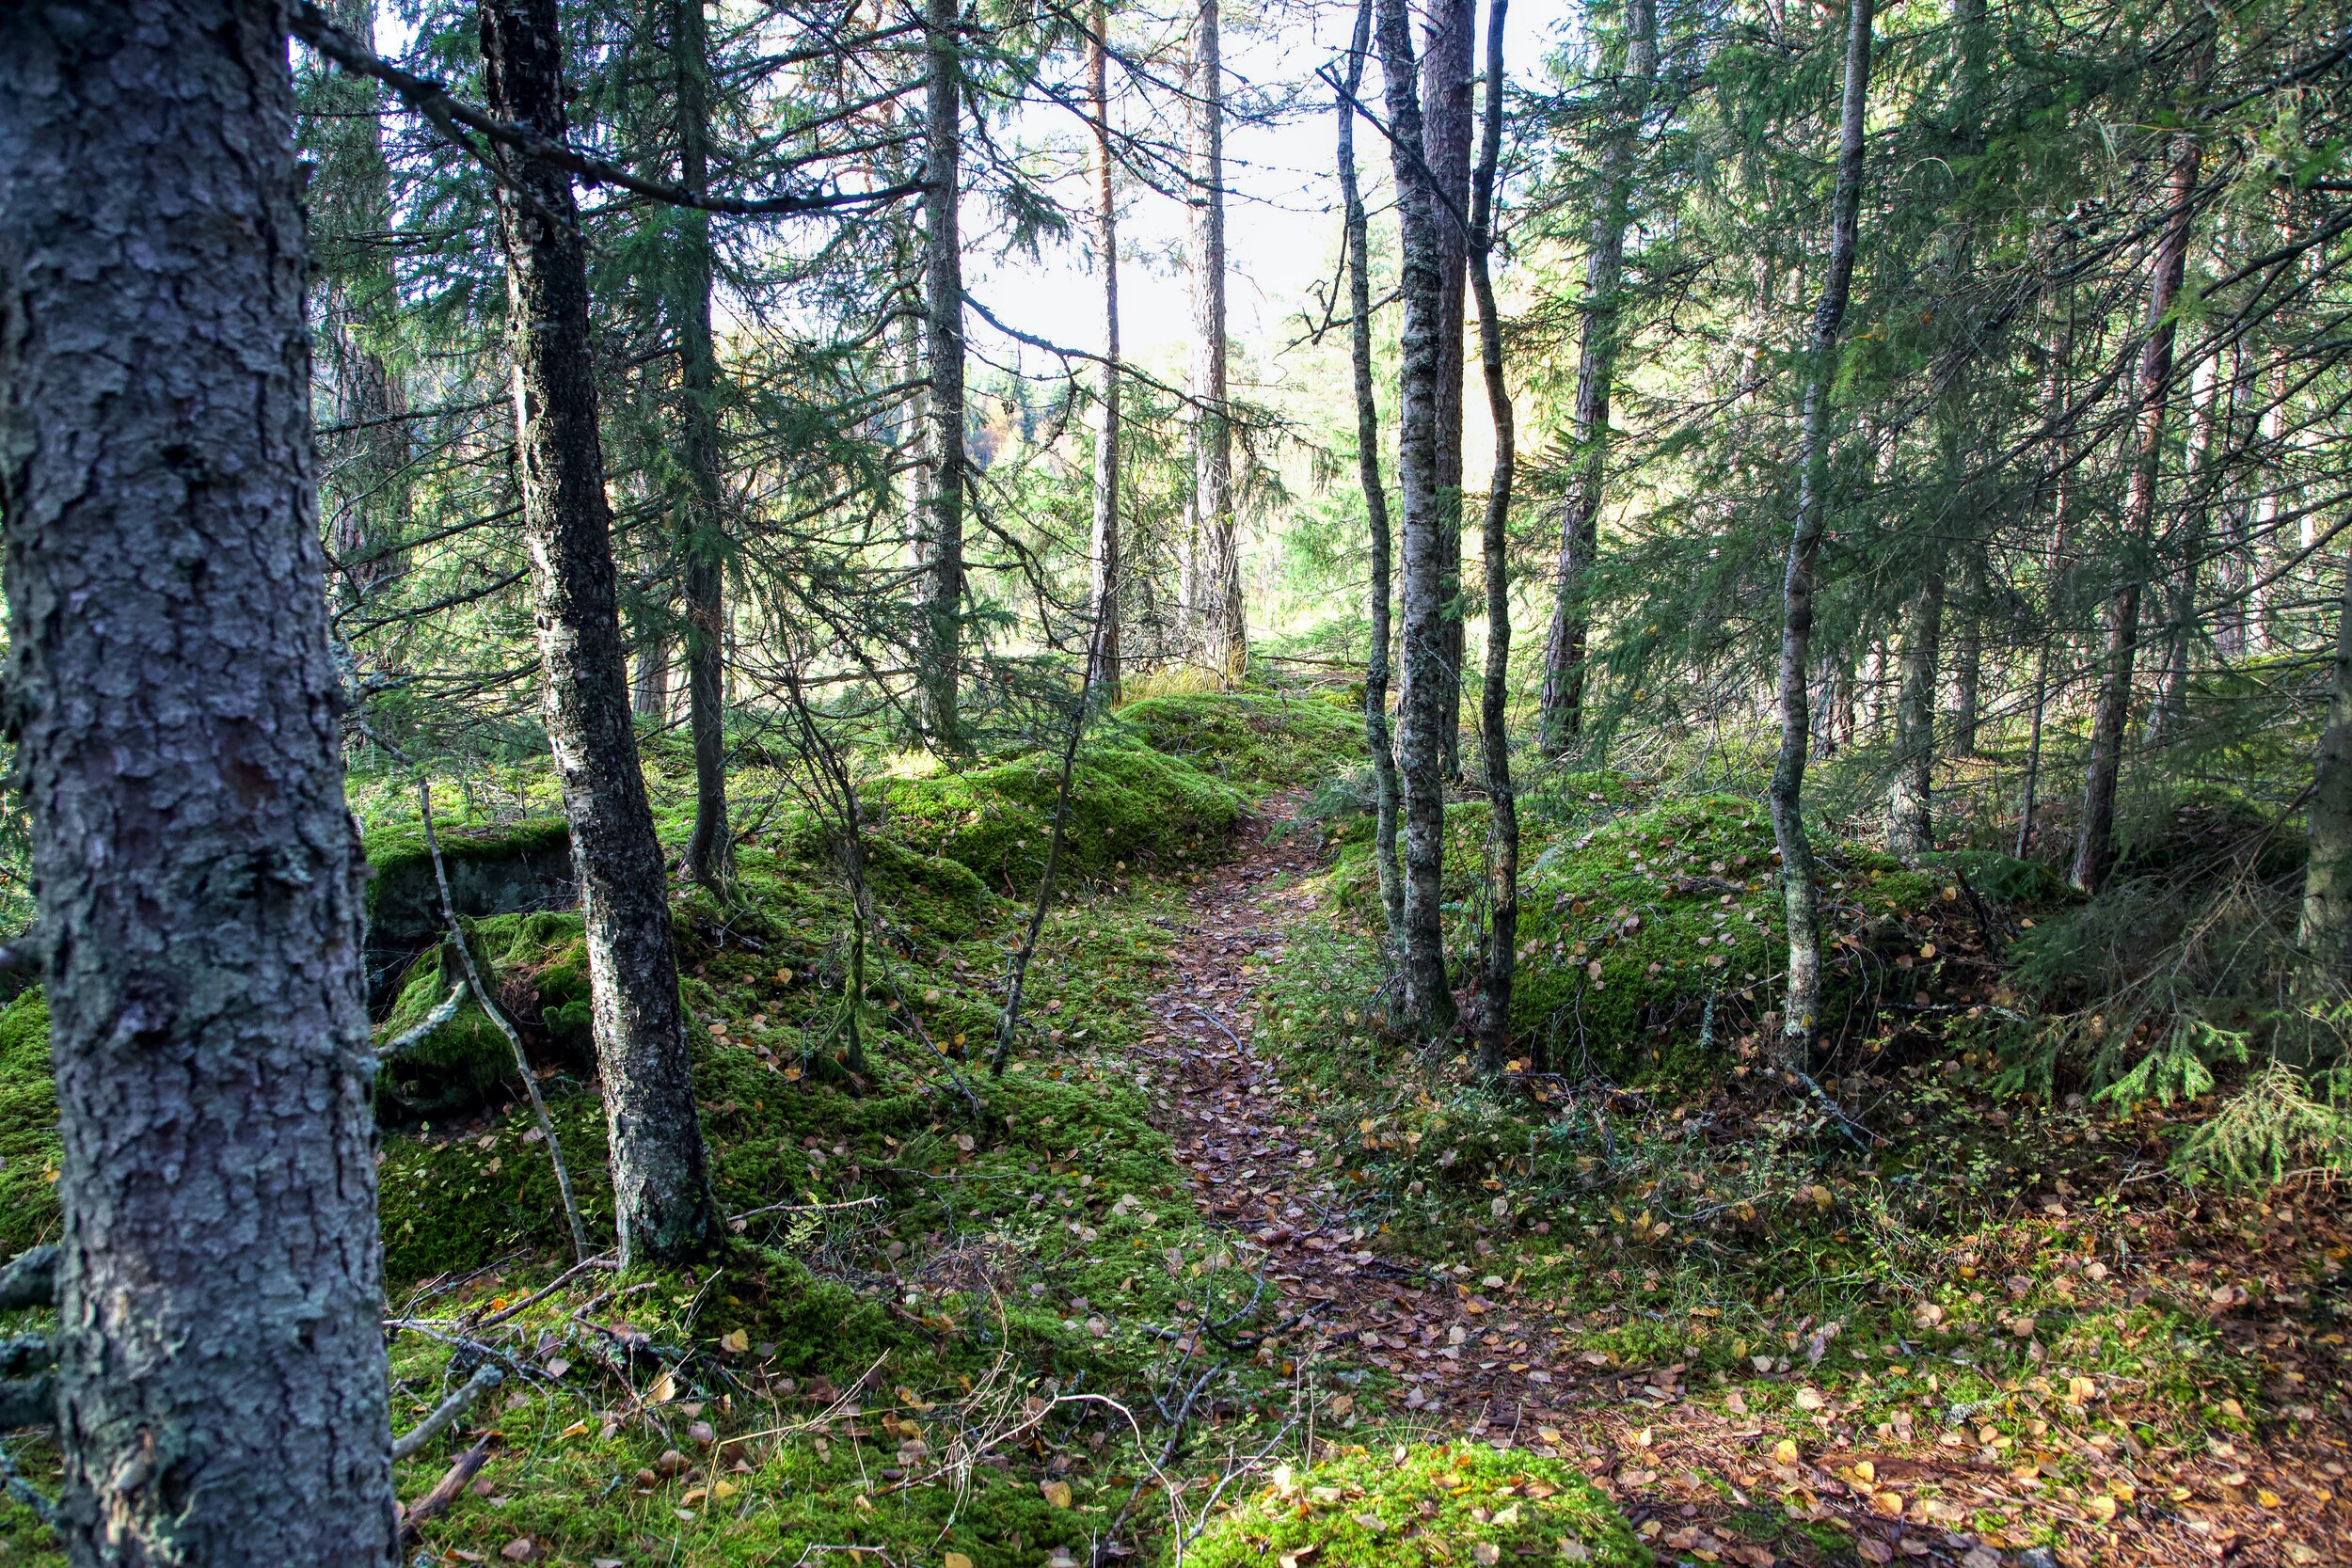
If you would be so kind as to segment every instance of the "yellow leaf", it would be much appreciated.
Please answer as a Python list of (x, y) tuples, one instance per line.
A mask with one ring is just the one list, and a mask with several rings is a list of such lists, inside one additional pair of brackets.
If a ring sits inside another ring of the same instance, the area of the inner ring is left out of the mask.
[(1797, 1444), (1792, 1440), (1784, 1438), (1776, 1444), (1773, 1452), (1774, 1463), (1786, 1465), (1794, 1465), (1799, 1462), (1800, 1452)]
[(943, 1568), (974, 1568), (973, 1560), (963, 1553), (950, 1551), (945, 1554), (943, 1560)]
[(648, 1403), (665, 1403), (675, 1399), (676, 1392), (676, 1383), (673, 1373), (665, 1370), (646, 1392), (645, 1399)]
[(585, 1433), (589, 1429), (588, 1424), (583, 1421), (573, 1423), (558, 1435), (562, 1438), (568, 1438)]
[(722, 1500), (734, 1495), (739, 1489), (736, 1484), (724, 1480), (717, 1480), (711, 1484), (710, 1495), (713, 1499)]
[(1068, 1509), (1073, 1506), (1073, 1493), (1069, 1484), (1063, 1481), (1055, 1480), (1041, 1482), (1040, 1487), (1042, 1497), (1054, 1508)]
[[(2274, 1509), (2281, 1506), (2281, 1498), (2272, 1491), (2265, 1488), (2257, 1490), (2256, 1498), (2259, 1505), (2267, 1509)], [(2110, 1499), (2110, 1513), (2113, 1505)]]
[(720, 1342), (723, 1350), (739, 1354), (747, 1351), (749, 1347), (748, 1332), (739, 1328), (723, 1336)]
[(2087, 1499), (2086, 1505), (2090, 1513), (2102, 1521), (2110, 1521), (2116, 1516), (2117, 1505), (2112, 1497), (2095, 1496)]

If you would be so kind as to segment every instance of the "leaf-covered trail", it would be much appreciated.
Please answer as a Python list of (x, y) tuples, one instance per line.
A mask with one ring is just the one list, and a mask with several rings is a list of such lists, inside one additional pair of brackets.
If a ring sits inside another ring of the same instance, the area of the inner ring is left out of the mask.
[[(2116, 1468), (2112, 1493), (2061, 1497), (2024, 1468), (1920, 1440), (1891, 1443), (1817, 1416), (1797, 1458), (1738, 1399), (1692, 1398), (1684, 1366), (1620, 1367), (1565, 1337), (1573, 1325), (1521, 1293), (1469, 1239), (1454, 1259), (1418, 1259), (1391, 1250), (1354, 1209), (1276, 1056), (1254, 1048), (1258, 982), (1285, 960), (1284, 931), (1317, 904), (1306, 880), (1324, 869), (1313, 832), (1296, 831), (1295, 801), (1275, 800), (1245, 832), (1232, 857), (1200, 873), (1174, 951), (1170, 984), (1150, 1003), (1159, 1026), (1138, 1046), (1135, 1064), (1190, 1177), (1196, 1205), (1265, 1282), (1259, 1311), (1226, 1327), (1222, 1350), (1352, 1387), (1365, 1370), (1389, 1374), (1390, 1407), (1434, 1429), (1577, 1461), (1613, 1496), (1663, 1560), (1747, 1565), (1918, 1562), (1985, 1568), (2219, 1562), (2295, 1565), (2328, 1560), (2328, 1524), (2306, 1519), (2299, 1529), (2255, 1502), (2240, 1467), (2265, 1464), (2245, 1446)], [(2218, 1500), (2117, 1524), (2109, 1495), (2134, 1496), (2126, 1476), (2182, 1499), (2193, 1490)], [(1324, 1433), (1358, 1402), (1347, 1393), (1326, 1399), (1317, 1417)], [(2320, 1456), (2270, 1454), (2287, 1469)], [(2055, 1526), (2056, 1549), (2026, 1543)]]

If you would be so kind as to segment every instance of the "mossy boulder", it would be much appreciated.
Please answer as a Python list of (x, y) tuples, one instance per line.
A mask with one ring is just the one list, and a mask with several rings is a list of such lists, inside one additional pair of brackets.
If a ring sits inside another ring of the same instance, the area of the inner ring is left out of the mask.
[[(464, 922), (485, 984), (530, 1044), (544, 1045), (564, 1058), (585, 1058), (590, 1052), (592, 1018), (582, 920), (575, 911), (531, 911)], [(383, 1066), (378, 1086), (390, 1101), (414, 1113), (426, 1114), (481, 1102), (516, 1076), (512, 1046), (469, 991), (454, 1016)], [(388, 1039), (404, 1034), (429, 1016), (465, 978), (464, 965), (453, 945), (444, 941), (416, 959), (405, 975), (379, 1037)]]
[(1367, 753), (1361, 707), (1347, 708), (1323, 697), (1258, 693), (1202, 693), (1145, 698), (1119, 709), (1116, 721), (1152, 749), (1233, 785), (1251, 790), (1296, 787), (1337, 773)]
[[(478, 917), (569, 907), (577, 898), (567, 825), (558, 816), (491, 826), (436, 824), (453, 903), (460, 916)], [(405, 979), (409, 958), (442, 936), (444, 924), (432, 858), (420, 823), (401, 822), (376, 828), (366, 836), (365, 849), (372, 875), (367, 888), (368, 961), (372, 1000), (380, 1006), (392, 984)]]
[[(914, 848), (883, 831), (869, 832), (862, 846), (865, 879), (876, 908), (888, 923), (953, 942), (969, 936), (986, 915), (993, 897), (977, 872), (961, 862)], [(813, 868), (818, 882), (840, 882), (828, 835), (813, 816), (803, 815), (775, 837), (796, 880), (807, 880)], [(747, 856), (743, 890), (746, 903), (758, 906), (797, 901), (771, 877), (762, 878), (749, 872)]]
[(56, 1237), (60, 1216), (56, 1183), (62, 1158), (49, 1037), (50, 1019), (42, 990), (36, 986), (19, 994), (0, 1013), (0, 1254), (11, 1255)]
[(1468, 1443), (1364, 1450), (1296, 1474), (1278, 1468), (1272, 1484), (1219, 1517), (1185, 1556), (1198, 1568), (1260, 1568), (1279, 1560), (1349, 1568), (1454, 1568), (1525, 1558), (1609, 1568), (1638, 1568), (1654, 1560), (1615, 1508), (1581, 1473), (1559, 1461)]
[[(1075, 764), (1062, 871), (1074, 876), (1100, 876), (1138, 861), (1168, 865), (1194, 857), (1223, 838), (1244, 814), (1240, 793), (1183, 762), (1136, 745), (1107, 743), (1085, 748)], [(869, 800), (880, 808), (883, 832), (913, 850), (959, 862), (993, 890), (1024, 898), (1033, 893), (1048, 849), (1059, 776), (1059, 757), (1041, 751), (987, 768), (918, 780), (887, 780), (869, 786)]]

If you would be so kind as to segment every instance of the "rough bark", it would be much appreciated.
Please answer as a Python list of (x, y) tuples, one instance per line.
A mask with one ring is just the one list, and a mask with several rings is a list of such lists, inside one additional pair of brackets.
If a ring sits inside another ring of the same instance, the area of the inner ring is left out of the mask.
[(1982, 608), (1987, 589), (1987, 562), (1985, 548), (1979, 542), (1966, 546), (1959, 593), (1959, 622), (1955, 637), (1950, 749), (1954, 756), (1966, 757), (1977, 755), (1982, 707), (1983, 643), (1984, 620)]
[(2149, 713), (2146, 742), (2152, 747), (2169, 741), (2185, 717), (2188, 668), (2195, 639), (2200, 562), (2205, 552), (2210, 525), (2210, 499), (2215, 478), (2212, 462), (2213, 428), (2219, 384), (2217, 356), (2207, 355), (2192, 370), (2184, 464), (2186, 492), (2172, 550), (2182, 562), (2167, 584), (2162, 657), (2156, 692)]
[(359, 847), (346, 808), (315, 507), (304, 238), (292, 149), (293, 90), (281, 9), (257, 0), (104, 0), (0, 7), (0, 513), (6, 514), (11, 653), (7, 712), (30, 820), (62, 1148), (56, 1419), (65, 1472), (57, 1529), (78, 1565), (389, 1564), (396, 1560), (373, 1163), (373, 1063), (363, 995)]
[[(693, 1095), (667, 902), (667, 879), (637, 758), (616, 592), (590, 341), (584, 254), (569, 177), (537, 159), (509, 157), (498, 212), (506, 261), (517, 451), (542, 676), (542, 709), (570, 832), (586, 937), (595, 1044), (602, 1085), (622, 1262), (697, 1257), (718, 1235)], [(556, 0), (482, 0), (480, 20), (488, 110), (560, 143), (566, 135)]]
[[(2147, 330), (2135, 383), (2136, 424), (2133, 463), (2119, 529), (2126, 542), (2147, 540), (2153, 522), (2177, 327), (2173, 311), (2184, 277), (2202, 144), (2192, 132), (2176, 135), (2167, 194), (2167, 214), (2152, 261)], [(2112, 867), (2114, 811), (2121, 756), (2130, 708), (2143, 584), (2129, 574), (2109, 597), (2103, 619), (2104, 648), (2082, 808), (2070, 881), (2078, 890), (2093, 894), (2103, 887)]]
[[(678, 441), (679, 495), (674, 507), (676, 546), (682, 562), (689, 721), (695, 768), (695, 814), (682, 863), (687, 874), (707, 889), (723, 892), (732, 878), (733, 863), (725, 774), (724, 670), (726, 610), (723, 597), (724, 524), (721, 473), (720, 384), (710, 312), (716, 268), (709, 213), (682, 208), (675, 215), (680, 243), (670, 307), (679, 363)], [(681, 183), (697, 198), (707, 193), (710, 148), (707, 23), (701, 0), (674, 0), (671, 45)]]
[(2352, 569), (2347, 569), (2341, 598), (2328, 708), (2316, 751), (2312, 791), (2308, 819), (2309, 853), (2298, 937), (2304, 962), (2306, 993), (2325, 997), (2340, 996), (2352, 980)]
[(1781, 738), (1768, 797), (1779, 852), (1788, 945), (1788, 989), (1781, 1030), (1772, 1049), (1773, 1065), (1784, 1072), (1802, 1073), (1808, 1069), (1821, 988), (1818, 887), (1802, 810), (1808, 739), (1806, 676), (1814, 615), (1815, 569), (1824, 524), (1829, 434), (1829, 398), (1854, 261), (1866, 150), (1865, 122), (1871, 54), (1872, 0), (1850, 0), (1837, 167), (1833, 196), (1827, 271), (1811, 326), (1800, 453), (1798, 509), (1785, 572), (1782, 643), (1778, 674)]
[(2048, 622), (2037, 651), (2032, 684), (2029, 734), (2014, 854), (2024, 859), (2030, 845), (2040, 785), (2053, 654), (2059, 642), (2055, 630), (2065, 566), (2072, 492), (2072, 464), (2061, 419), (2071, 392), (2071, 363), (2074, 344), (2073, 302), (2070, 290), (2062, 309), (2053, 313), (2046, 348), (2046, 368), (2042, 394), (2042, 423), (2048, 435), (2042, 445), (2042, 481), (2037, 494), (2048, 497), (2050, 535), (2045, 572)]
[(642, 629), (632, 657), (631, 693), (633, 712), (640, 718), (660, 721), (667, 717), (669, 704), (669, 664), (671, 656), (667, 641), (657, 628)]
[(1569, 433), (1578, 467), (1565, 505), (1539, 710), (1539, 743), (1546, 757), (1565, 756), (1581, 734), (1589, 628), (1585, 578), (1597, 558), (1597, 521), (1605, 492), (1608, 430), (1637, 134), (1645, 118), (1658, 63), (1655, 0), (1629, 0), (1625, 79), (1613, 107), (1611, 126), (1599, 170), (1603, 199), (1591, 227), (1580, 325), (1579, 370)]
[(1441, 594), (1441, 657), (1429, 666), (1440, 683), (1440, 742), (1445, 777), (1458, 779), (1462, 676), (1466, 661), (1466, 619), (1462, 579), (1463, 465), (1468, 232), (1466, 229), (1474, 129), (1472, 109), (1477, 0), (1437, 0), (1429, 7), (1422, 68), (1422, 101), (1425, 117), (1420, 142), (1429, 173), (1437, 180), (1432, 201), (1438, 283), (1434, 484)]
[(1482, 1070), (1502, 1071), (1508, 1056), (1510, 1013), (1514, 985), (1518, 906), (1519, 833), (1507, 728), (1511, 629), (1507, 527), (1515, 468), (1515, 419), (1504, 374), (1501, 322), (1491, 275), (1494, 190), (1501, 142), (1504, 27), (1507, 0), (1490, 0), (1482, 132), (1470, 203), (1469, 271), (1478, 316), (1483, 380), (1493, 428), (1494, 460), (1481, 535), (1487, 633), (1481, 697), (1482, 750), (1489, 811), (1486, 847), (1489, 919), (1475, 1031)]
[(1096, 687), (1103, 700), (1116, 705), (1120, 694), (1121, 660), (1120, 631), (1120, 418), (1119, 264), (1107, 81), (1107, 7), (1099, 0), (1091, 9), (1088, 59), (1088, 107), (1092, 129), (1091, 154), (1095, 201), (1095, 239), (1103, 279), (1104, 356), (1099, 372), (1092, 497), (1090, 609), (1098, 628)]
[(1380, 467), (1380, 437), (1374, 381), (1368, 225), (1355, 158), (1354, 121), (1370, 40), (1373, 0), (1359, 0), (1355, 31), (1347, 60), (1346, 90), (1339, 105), (1338, 168), (1343, 198), (1350, 318), (1350, 345), (1358, 430), (1359, 475), (1368, 518), (1370, 640), (1365, 689), (1367, 740), (1375, 780), (1375, 857), (1391, 969), (1402, 962), (1404, 948), (1404, 885), (1397, 856), (1399, 784), (1388, 717), (1391, 626), (1391, 526)]
[(953, 751), (962, 746), (959, 704), (963, 562), (964, 415), (964, 330), (959, 218), (961, 92), (958, 0), (926, 0), (925, 223), (925, 351), (929, 385), (925, 400), (926, 454), (923, 517), (918, 547), (921, 565), (915, 721), (934, 748)]
[(1437, 432), (1441, 302), (1435, 198), (1421, 159), (1408, 150), (1421, 147), (1422, 128), (1406, 0), (1376, 0), (1376, 23), (1391, 135), (1401, 246), (1399, 293), (1403, 303), (1398, 451), (1403, 570), (1403, 655), (1406, 670), (1399, 719), (1401, 791), (1406, 840), (1404, 911), (1403, 1026), (1432, 1038), (1452, 1027), (1456, 1011), (1446, 975), (1441, 927), (1442, 815), (1445, 760), (1444, 570), (1437, 491)]
[(1895, 734), (1895, 771), (1888, 797), (1886, 830), (1887, 850), (1907, 864), (1916, 864), (1920, 857), (1933, 849), (1932, 812), (1933, 731), (1941, 629), (1946, 584), (1941, 555), (1926, 562), (1923, 579), (1906, 608)]
[(1191, 180), (1189, 253), (1192, 286), (1193, 335), (1189, 390), (1194, 403), (1190, 426), (1197, 548), (1193, 588), (1200, 657), (1210, 670), (1229, 683), (1238, 683), (1247, 670), (1248, 637), (1232, 488), (1231, 425), (1228, 402), (1227, 258), (1224, 191), (1220, 0), (1200, 0), (1194, 22), (1189, 103)]

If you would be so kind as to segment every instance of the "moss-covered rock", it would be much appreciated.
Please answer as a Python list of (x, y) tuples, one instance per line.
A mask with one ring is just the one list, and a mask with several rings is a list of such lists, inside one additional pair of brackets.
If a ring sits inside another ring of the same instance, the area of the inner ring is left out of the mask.
[(1346, 707), (1323, 697), (1257, 693), (1204, 693), (1144, 698), (1118, 710), (1117, 721), (1153, 750), (1234, 785), (1251, 790), (1293, 787), (1321, 780), (1366, 754), (1366, 740), (1361, 707)]
[(0, 1253), (10, 1255), (56, 1236), (60, 1215), (56, 1184), (62, 1159), (49, 1037), (50, 1020), (43, 991), (38, 985), (21, 993), (0, 1012)]
[[(465, 922), (486, 986), (531, 1042), (547, 1044), (564, 1056), (583, 1057), (590, 1052), (592, 1018), (582, 920), (575, 911), (530, 911)], [(427, 1114), (483, 1101), (515, 1075), (513, 1050), (504, 1036), (468, 992), (454, 1016), (384, 1065), (378, 1085), (390, 1100), (414, 1113)], [(416, 959), (403, 978), (379, 1037), (388, 1039), (404, 1034), (429, 1016), (465, 978), (463, 964), (453, 946), (445, 941)]]
[[(1192, 858), (1223, 837), (1243, 816), (1240, 793), (1181, 761), (1136, 745), (1110, 743), (1087, 747), (1073, 768), (1071, 807), (1062, 869), (1074, 876), (1097, 876), (1138, 861), (1168, 864)], [(970, 869), (992, 889), (1025, 898), (1033, 892), (1047, 851), (1058, 782), (1059, 758), (1041, 751), (989, 768), (916, 780), (887, 780), (869, 787), (887, 835), (914, 850), (952, 860)]]
[(1638, 1568), (1654, 1560), (1614, 1507), (1582, 1474), (1558, 1461), (1466, 1442), (1359, 1453), (1295, 1474), (1279, 1468), (1272, 1485), (1221, 1516), (1185, 1556), (1198, 1568), (1259, 1568), (1278, 1560), (1360, 1568), (1448, 1568), (1524, 1558), (1588, 1563), (1597, 1568)]
[[(492, 826), (436, 825), (453, 903), (460, 916), (477, 917), (567, 907), (576, 897), (567, 826), (559, 816)], [(372, 994), (379, 1005), (389, 983), (405, 980), (407, 959), (440, 936), (444, 924), (431, 855), (420, 823), (399, 822), (372, 830), (364, 846), (372, 875), (366, 895), (369, 925), (368, 956)]]

